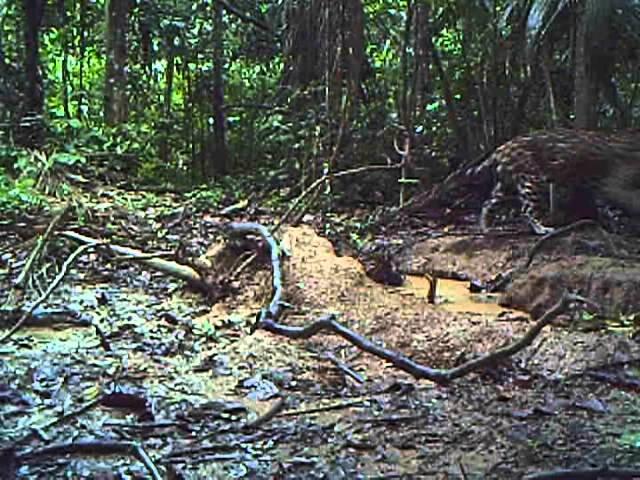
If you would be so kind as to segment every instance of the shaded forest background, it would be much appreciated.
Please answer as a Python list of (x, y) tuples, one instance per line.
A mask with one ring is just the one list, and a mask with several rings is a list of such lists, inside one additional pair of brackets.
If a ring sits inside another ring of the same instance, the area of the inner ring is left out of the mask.
[[(45, 187), (42, 179), (75, 166), (98, 164), (130, 171), (148, 185), (186, 187), (208, 182), (223, 191), (236, 190), (242, 179), (290, 198), (327, 172), (399, 160), (396, 145), (410, 148), (409, 177), (416, 179), (412, 189), (423, 189), (460, 163), (524, 131), (564, 126), (595, 129), (638, 128), (640, 77), (640, 1), (632, 0), (211, 0), (191, 2), (136, 0), (0, 0), (0, 209), (18, 209), (41, 200), (40, 192), (64, 194), (66, 179)], [(333, 185), (332, 199), (380, 203), (397, 201), (399, 172), (374, 173), (359, 182)]]

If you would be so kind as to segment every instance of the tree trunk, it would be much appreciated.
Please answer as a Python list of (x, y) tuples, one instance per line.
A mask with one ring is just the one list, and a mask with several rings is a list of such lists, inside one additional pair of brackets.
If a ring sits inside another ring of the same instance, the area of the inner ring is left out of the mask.
[(282, 83), (295, 88), (304, 87), (320, 80), (324, 81), (325, 93), (325, 101), (331, 105), (330, 111), (340, 111), (343, 87), (346, 82), (353, 98), (363, 98), (365, 93), (362, 87), (362, 81), (368, 66), (365, 49), (365, 18), (362, 0), (310, 0), (306, 2), (291, 2), (286, 11), (287, 21), (287, 29), (284, 47), (285, 68)]
[(65, 0), (58, 0), (58, 9), (61, 25), (61, 39), (63, 54), (61, 70), (62, 78), (62, 92), (63, 110), (66, 118), (70, 119), (69, 96), (69, 80), (68, 57), (68, 33)]
[[(160, 143), (159, 151), (159, 155), (163, 163), (166, 164), (169, 162), (171, 154), (169, 137), (172, 123), (171, 117), (172, 113), (172, 102), (175, 67), (175, 53), (172, 45), (167, 45), (168, 51), (167, 66), (165, 74), (165, 95), (164, 112), (163, 117), (160, 122), (161, 127), (159, 139)], [(173, 36), (170, 36), (172, 42)]]
[(43, 81), (40, 70), (39, 41), (39, 34), (42, 21), (45, 2), (41, 0), (24, 0), (23, 4), (25, 12), (25, 74), (26, 78), (25, 101), (25, 115), (22, 122), (26, 126), (19, 136), (19, 142), (25, 146), (38, 147), (44, 142), (44, 131), (42, 123), (42, 115), (44, 108), (44, 92)]
[(86, 26), (87, 4), (88, 0), (80, 0), (79, 5), (79, 53), (79, 57), (78, 61), (79, 65), (78, 78), (78, 95), (76, 95), (77, 101), (77, 114), (80, 119), (85, 112), (83, 107), (85, 98), (84, 81), (84, 70), (86, 50)]
[[(282, 82), (283, 84), (294, 88), (307, 86), (311, 82), (321, 79), (324, 73), (323, 67), (327, 53), (322, 47), (321, 28), (323, 11), (323, 0), (311, 0), (307, 2), (287, 2), (286, 13), (286, 21), (287, 29), (283, 49), (283, 55), (285, 63)], [(310, 55), (309, 52), (316, 52), (316, 55)]]
[(343, 27), (344, 33), (344, 44), (343, 49), (345, 53), (345, 64), (343, 67), (347, 72), (347, 77), (352, 99), (364, 99), (363, 81), (365, 68), (367, 61), (365, 50), (365, 36), (364, 31), (365, 25), (364, 10), (363, 5), (361, 0), (347, 0), (345, 7)]
[(589, 46), (585, 12), (586, 8), (584, 2), (579, 2), (575, 11), (577, 25), (576, 32), (576, 37), (574, 75), (575, 75), (574, 90), (575, 127), (582, 129), (594, 129), (597, 125), (596, 109), (597, 97), (597, 92), (588, 50)]
[(224, 36), (225, 30), (223, 14), (223, 5), (219, 2), (215, 2), (214, 7), (214, 18), (213, 73), (214, 77), (213, 94), (214, 130), (215, 147), (213, 150), (213, 158), (209, 161), (212, 171), (208, 173), (223, 175), (228, 174), (229, 164), (229, 154), (226, 139), (226, 125), (224, 99), (224, 70), (225, 66), (224, 49)]
[(106, 8), (107, 16), (106, 43), (107, 64), (106, 68), (104, 112), (105, 122), (111, 126), (127, 122), (128, 116), (127, 75), (126, 71), (128, 55), (127, 36), (131, 4), (130, 0), (107, 0)]
[(198, 172), (196, 138), (194, 128), (194, 98), (192, 82), (193, 81), (188, 58), (183, 58), (183, 63), (185, 87), (185, 93), (183, 97), (183, 108), (186, 124), (186, 133), (190, 154), (191, 176), (193, 180), (196, 176), (195, 173)]
[(400, 97), (399, 106), (399, 117), (403, 126), (408, 129), (410, 126), (411, 120), (409, 110), (409, 76), (409, 62), (410, 48), (413, 52), (411, 41), (411, 30), (414, 10), (412, 0), (408, 0), (406, 8), (406, 14), (402, 44), (402, 52), (400, 61), (401, 67), (401, 79), (402, 85), (399, 93)]
[(449, 124), (455, 135), (457, 147), (457, 157), (454, 167), (460, 162), (468, 158), (468, 138), (460, 121), (456, 104), (450, 80), (445, 70), (439, 53), (431, 37), (429, 37), (432, 58), (437, 72), (441, 81), (447, 116)]

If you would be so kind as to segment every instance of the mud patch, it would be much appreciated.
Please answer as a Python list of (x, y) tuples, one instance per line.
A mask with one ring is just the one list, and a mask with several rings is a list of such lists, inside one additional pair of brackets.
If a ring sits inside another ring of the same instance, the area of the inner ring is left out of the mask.
[(485, 282), (502, 273), (515, 272), (513, 279), (499, 303), (503, 306), (525, 311), (537, 318), (554, 304), (565, 290), (574, 291), (598, 303), (605, 315), (629, 315), (640, 311), (640, 265), (639, 246), (637, 240), (631, 237), (606, 236), (596, 231), (575, 232), (563, 238), (552, 239), (535, 255), (533, 265), (526, 270), (525, 265), (538, 237), (497, 235), (458, 237), (454, 236), (426, 240), (415, 245), (407, 256), (407, 269), (412, 272), (428, 272), (458, 278), (467, 278)]
[[(329, 241), (317, 235), (311, 227), (288, 228), (282, 235), (283, 246), (292, 254), (284, 266), (286, 296), (294, 308), (285, 321), (295, 324), (304, 324), (315, 316), (331, 312), (340, 312), (340, 321), (351, 328), (411, 357), (434, 367), (451, 367), (460, 356), (491, 350), (522, 333), (527, 325), (522, 322), (514, 323), (495, 321), (495, 313), (501, 308), (497, 306), (488, 308), (480, 303), (474, 311), (468, 294), (463, 301), (467, 305), (452, 308), (459, 300), (460, 289), (458, 285), (458, 296), (439, 297), (441, 305), (428, 305), (423, 283), (416, 288), (416, 278), (410, 281), (408, 287), (391, 287), (378, 284), (367, 277), (361, 264), (351, 257), (337, 257)], [(335, 347), (341, 340), (323, 336), (322, 342)], [(369, 368), (379, 361), (362, 357)]]
[(572, 290), (597, 303), (601, 307), (603, 316), (612, 317), (634, 314), (640, 312), (640, 264), (629, 260), (578, 256), (559, 259), (550, 264), (538, 263), (527, 272), (517, 277), (508, 288), (501, 302), (502, 305), (530, 312), (535, 317), (540, 316), (556, 302), (564, 291)]
[(427, 273), (446, 278), (473, 279), (485, 281), (506, 270), (525, 255), (534, 244), (535, 239), (530, 236), (480, 235), (451, 235), (422, 241), (413, 246), (406, 256), (404, 267), (408, 272), (422, 274)]
[[(621, 431), (631, 428), (626, 420), (638, 408), (628, 395), (592, 380), (584, 372), (604, 364), (629, 361), (640, 353), (637, 344), (624, 335), (567, 328), (563, 325), (544, 329), (531, 347), (492, 369), (464, 377), (446, 389), (414, 379), (332, 335), (319, 335), (306, 342), (296, 342), (259, 331), (243, 338), (223, 350), (240, 371), (279, 369), (296, 379), (295, 388), (305, 392), (296, 409), (301, 412), (332, 400), (348, 407), (304, 419), (315, 427), (314, 433), (305, 430), (297, 437), (289, 435), (273, 447), (281, 459), (308, 455), (349, 463), (350, 472), (368, 476), (390, 474), (412, 478), (435, 478), (431, 472), (457, 479), (462, 464), (471, 478), (516, 479), (526, 472), (566, 465), (580, 465), (585, 457), (600, 465), (614, 454), (621, 461)], [(320, 315), (337, 311), (341, 322), (369, 338), (431, 367), (448, 368), (477, 354), (498, 348), (520, 337), (531, 324), (528, 316), (501, 311), (492, 298), (469, 294), (466, 282), (441, 281), (436, 305), (427, 304), (428, 281), (421, 276), (409, 277), (405, 287), (382, 286), (367, 277), (361, 264), (353, 258), (336, 256), (331, 244), (308, 226), (283, 229), (280, 239), (291, 256), (283, 260), (285, 299), (290, 304), (282, 323), (306, 325)], [(498, 259), (506, 269), (525, 259), (533, 238), (524, 245), (514, 238), (494, 239), (479, 252), (471, 248), (483, 245), (480, 237), (469, 240), (448, 238), (445, 245), (438, 246), (439, 239), (423, 243), (422, 247), (431, 251), (428, 258), (413, 257), (413, 261), (434, 268), (442, 250), (466, 272), (480, 271), (483, 265), (497, 273)], [(243, 277), (238, 294), (215, 306), (211, 315), (221, 317), (258, 308), (269, 299), (268, 264), (261, 263)], [(323, 358), (329, 352), (364, 378), (364, 384), (355, 383)], [(536, 263), (563, 254), (553, 247), (537, 258)], [(605, 444), (596, 440), (603, 438), (612, 439)]]

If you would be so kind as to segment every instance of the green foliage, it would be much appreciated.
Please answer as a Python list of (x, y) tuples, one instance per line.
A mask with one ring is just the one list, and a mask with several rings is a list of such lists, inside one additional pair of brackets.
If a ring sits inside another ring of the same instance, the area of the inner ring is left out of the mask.
[(224, 189), (218, 186), (202, 186), (190, 192), (186, 196), (191, 202), (199, 208), (217, 208), (219, 205), (225, 194)]
[[(46, 169), (75, 164), (87, 153), (126, 155), (137, 160), (138, 174), (148, 183), (198, 184), (209, 171), (204, 163), (216, 158), (214, 146), (213, 73), (216, 60), (224, 63), (224, 95), (228, 148), (231, 155), (231, 174), (283, 171), (295, 182), (306, 183), (309, 164), (329, 158), (341, 116), (326, 105), (326, 77), (298, 89), (287, 81), (289, 59), (285, 55), (291, 7), (304, 8), (305, 2), (248, 1), (245, 14), (264, 28), (224, 11), (223, 59), (215, 59), (210, 48), (220, 32), (212, 17), (212, 2), (135, 1), (130, 11), (127, 51), (128, 122), (113, 128), (104, 124), (105, 56), (105, 0), (90, 2), (65, 2), (48, 10), (40, 34), (48, 135)], [(536, 63), (526, 65), (545, 40), (554, 48), (554, 82), (571, 82), (568, 24), (573, 3), (565, 0), (538, 0), (530, 2), (470, 0), (415, 2), (404, 0), (363, 0), (366, 58), (363, 63), (366, 101), (354, 102), (348, 119), (348, 140), (337, 164), (342, 167), (374, 162), (389, 153), (392, 137), (386, 133), (400, 124), (401, 97), (419, 73), (424, 81), (413, 116), (414, 133), (445, 157), (455, 148), (453, 119), (465, 126), (473, 150), (487, 149), (508, 134), (518, 92), (530, 79), (536, 103), (524, 128), (545, 126), (544, 84)], [(612, 69), (635, 57), (640, 29), (640, 8), (636, 0), (618, 0), (611, 2), (587, 2), (587, 16), (594, 45), (616, 53), (605, 58)], [(24, 11), (10, 2), (0, 2), (0, 37), (5, 65), (14, 69), (23, 61), (25, 47), (23, 37)], [(637, 81), (633, 67), (615, 79), (622, 98), (631, 98)], [(7, 103), (14, 112), (7, 112), (1, 96), (5, 88), (0, 79), (0, 120), (21, 117), (23, 104)], [(0, 162), (10, 172), (15, 162), (5, 155)], [(425, 8), (426, 16), (415, 22), (417, 9)], [(602, 82), (612, 78), (608, 67)], [(569, 79), (555, 79), (565, 71)], [(557, 87), (559, 100), (566, 95)], [(416, 67), (421, 55), (422, 71)], [(436, 53), (442, 65), (434, 61)]]
[(7, 175), (1, 168), (0, 171), (0, 212), (10, 213), (14, 213), (28, 209), (32, 207), (39, 207), (45, 205), (46, 201), (44, 197), (34, 188), (35, 182), (34, 178), (24, 177), (14, 180)]
[(55, 151), (49, 154), (43, 151), (24, 149), (0, 144), (0, 156), (12, 167), (10, 172), (0, 166), (0, 211), (20, 211), (35, 207), (42, 207), (47, 205), (47, 195), (63, 197), (68, 194), (69, 188), (63, 179), (65, 173), (86, 163), (85, 157), (75, 152)]
[(624, 432), (619, 442), (624, 446), (635, 449), (636, 450), (640, 449), (640, 432)]

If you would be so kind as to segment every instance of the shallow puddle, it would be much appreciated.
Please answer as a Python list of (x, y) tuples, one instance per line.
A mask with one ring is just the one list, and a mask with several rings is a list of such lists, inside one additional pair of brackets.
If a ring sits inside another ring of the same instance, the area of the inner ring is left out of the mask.
[[(499, 294), (473, 294), (469, 292), (469, 282), (449, 279), (438, 279), (437, 286), (437, 297), (436, 301), (439, 306), (445, 310), (458, 313), (470, 313), (496, 316), (502, 313), (509, 312), (514, 312), (514, 310), (502, 307), (497, 303), (499, 299)], [(429, 293), (430, 283), (425, 277), (415, 276), (407, 276), (405, 287), (415, 295), (422, 298), (427, 298)]]

